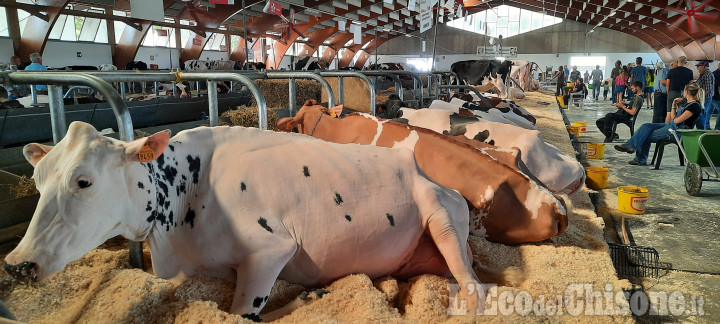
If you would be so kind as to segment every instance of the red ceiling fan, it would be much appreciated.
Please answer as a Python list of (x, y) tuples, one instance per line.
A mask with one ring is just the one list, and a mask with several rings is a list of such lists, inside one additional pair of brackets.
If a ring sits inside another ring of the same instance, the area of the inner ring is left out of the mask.
[(198, 13), (202, 15), (209, 18), (213, 18), (215, 17), (205, 11), (200, 9), (197, 7), (201, 0), (182, 0), (178, 2), (184, 3), (185, 7), (181, 9), (177, 17), (182, 18), (186, 12), (193, 18), (197, 26), (201, 27), (198, 17)]
[(290, 17), (289, 19), (285, 17), (285, 16), (281, 14), (279, 15), (284, 22), (285, 23), (277, 24), (273, 27), (278, 28), (287, 28), (288, 30), (287, 36), (289, 41), (290, 37), (291, 31), (295, 31), (300, 37), (305, 38), (304, 34), (298, 29), (295, 27), (307, 24), (305, 23), (295, 23), (295, 19), (294, 17), (295, 13), (293, 8), (290, 11)]
[(684, 8), (675, 7), (669, 6), (664, 10), (683, 14), (668, 27), (672, 29), (678, 28), (683, 21), (687, 19), (690, 33), (695, 33), (697, 30), (697, 24), (695, 20), (696, 18), (701, 19), (707, 19), (716, 20), (718, 17), (718, 12), (704, 12), (704, 8), (712, 1), (710, 0), (703, 2), (696, 6), (694, 0), (687, 0)]

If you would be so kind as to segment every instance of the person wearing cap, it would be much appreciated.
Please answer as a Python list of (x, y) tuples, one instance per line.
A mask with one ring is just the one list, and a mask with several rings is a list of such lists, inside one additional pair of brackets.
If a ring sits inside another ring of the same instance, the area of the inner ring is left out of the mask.
[(675, 67), (675, 62), (669, 64), (665, 63), (663, 68), (663, 62), (657, 62), (657, 69), (657, 87), (654, 94), (654, 99), (653, 114), (652, 123), (660, 123), (664, 122), (667, 111), (667, 77), (670, 69)]
[(696, 121), (696, 127), (699, 129), (710, 129), (709, 124), (711, 113), (709, 114), (712, 98), (714, 94), (715, 80), (713, 73), (709, 69), (709, 61), (699, 61), (696, 65), (700, 74), (697, 83), (705, 92), (705, 97), (702, 101), (703, 107), (703, 112)]

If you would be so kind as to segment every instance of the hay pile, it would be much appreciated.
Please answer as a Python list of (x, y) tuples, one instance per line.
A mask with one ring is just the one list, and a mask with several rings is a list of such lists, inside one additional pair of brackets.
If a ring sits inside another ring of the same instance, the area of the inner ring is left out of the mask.
[[(252, 106), (250, 107), (238, 107), (238, 109), (225, 111), (220, 117), (221, 119), (221, 125), (252, 127), (258, 127), (258, 110), (257, 106)], [(280, 108), (267, 108), (267, 122), (269, 130), (280, 131), (276, 126), (277, 122), (279, 119), (277, 112)]]
[[(289, 80), (256, 80), (256, 82), (265, 97), (267, 108), (287, 108), (289, 103)], [(311, 80), (296, 80), (296, 104), (298, 108), (303, 105), (305, 101), (312, 99), (320, 101), (321, 97), (322, 86), (318, 82)], [(254, 99), (251, 99), (250, 106), (256, 105)]]
[(12, 195), (13, 195), (15, 199), (30, 196), (39, 193), (34, 182), (34, 180), (23, 175), (18, 178), (18, 184), (14, 186), (12, 184), (10, 187), (10, 191)]
[[(20, 285), (12, 287), (6, 274), (0, 274), (0, 297), (20, 320), (35, 323), (126, 323), (236, 323), (245, 321), (228, 312), (234, 284), (211, 278), (197, 277), (177, 285), (144, 272), (128, 269), (128, 252), (97, 249), (70, 265), (65, 270), (49, 280), (30, 287)], [(613, 293), (630, 287), (629, 282), (617, 279), (603, 236), (603, 221), (593, 211), (586, 188), (566, 201), (571, 209), (568, 228), (562, 235), (540, 243), (509, 246), (487, 242), (484, 238), (471, 236), (469, 242), (475, 260), (488, 267), (502, 269), (513, 266), (523, 270), (527, 279), (515, 287), (499, 287), (498, 297), (503, 291), (528, 292), (536, 301), (541, 295), (549, 299), (564, 295), (569, 284), (577, 283), (591, 285), (593, 290), (603, 291), (606, 284), (612, 284)], [(402, 323), (466, 323), (475, 321), (502, 322), (551, 322), (582, 323), (634, 322), (631, 316), (571, 316), (563, 308), (563, 315), (540, 317), (531, 312), (526, 318), (519, 315), (462, 317), (446, 315), (448, 296), (447, 286), (452, 280), (431, 275), (418, 276), (407, 281), (386, 277), (373, 281), (361, 274), (339, 279), (324, 288), (331, 292), (321, 299), (300, 308), (276, 322), (283, 323), (385, 322)], [(544, 138), (567, 154), (574, 153), (556, 106), (539, 105), (537, 101), (553, 102), (552, 96), (534, 92), (518, 103), (535, 115)], [(277, 280), (265, 311), (270, 311), (291, 300), (305, 288)]]

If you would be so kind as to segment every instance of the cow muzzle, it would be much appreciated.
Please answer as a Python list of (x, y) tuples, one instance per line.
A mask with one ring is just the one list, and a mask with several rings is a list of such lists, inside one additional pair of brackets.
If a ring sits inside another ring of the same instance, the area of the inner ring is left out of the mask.
[(3, 261), (3, 265), (6, 272), (16, 279), (23, 280), (30, 280), (34, 281), (37, 280), (36, 270), (37, 266), (34, 262), (25, 261), (18, 264), (13, 265), (6, 263), (8, 262)]

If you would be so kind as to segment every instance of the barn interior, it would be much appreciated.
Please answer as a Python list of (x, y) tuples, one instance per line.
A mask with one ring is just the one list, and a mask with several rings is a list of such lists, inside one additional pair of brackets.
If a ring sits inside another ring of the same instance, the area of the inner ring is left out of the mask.
[[(489, 294), (489, 311), (480, 316), (453, 314), (453, 278), (431, 273), (405, 278), (352, 273), (319, 287), (307, 287), (278, 278), (260, 315), (264, 316), (320, 287), (330, 293), (294, 309), (274, 322), (490, 322), (720, 322), (718, 252), (711, 246), (718, 241), (720, 190), (713, 140), (719, 133), (708, 130), (707, 163), (696, 163), (672, 137), (656, 165), (637, 166), (626, 163), (633, 157), (613, 148), (631, 137), (629, 126), (617, 126), (618, 139), (606, 144), (594, 121), (617, 109), (610, 101), (588, 95), (565, 102), (561, 93), (569, 88), (557, 76), (558, 66), (576, 67), (587, 86), (598, 87), (584, 75), (599, 69), (602, 81), (609, 80), (616, 63), (644, 66), (658, 79), (661, 68), (685, 56), (695, 81), (703, 78), (695, 64), (708, 61), (708, 72), (719, 70), (720, 2), (683, 0), (489, 0), (348, 0), (162, 0), (0, 0), (0, 93), (0, 253), (4, 259), (26, 235), (41, 197), (32, 179), (34, 169), (22, 152), (26, 143), (53, 145), (61, 141), (73, 120), (88, 123), (107, 136), (129, 142), (169, 128), (173, 133), (205, 126), (256, 127), (277, 132), (287, 131), (276, 126), (280, 118), (296, 116), (308, 99), (330, 108), (343, 105), (343, 116), (355, 113), (389, 119), (388, 105), (399, 97), (404, 108), (431, 109), (459, 94), (479, 105), (512, 104), (531, 114), (542, 141), (585, 167), (609, 169), (605, 183), (557, 193), (567, 204), (567, 229), (552, 238), (518, 244), (502, 244), (471, 233), (468, 243), (478, 277), (487, 269), (522, 273), (517, 281), (500, 282)], [(252, 320), (230, 311), (236, 284), (206, 274), (179, 283), (156, 276), (149, 246), (116, 236), (72, 263), (51, 278), (39, 282), (19, 280), (6, 271), (0, 271), (0, 315), (9, 322), (46, 323), (97, 322), (238, 323)], [(650, 192), (640, 213), (625, 213), (622, 186), (639, 186)], [(485, 62), (485, 67), (513, 63), (514, 76), (492, 75), (497, 70), (458, 70), (456, 62)], [(644, 124), (652, 122), (653, 105), (644, 104), (633, 126), (635, 132)], [(491, 74), (492, 83), (469, 84), (463, 76), (470, 74)], [(37, 62), (36, 52), (47, 71), (27, 71), (25, 67)], [(720, 118), (711, 112), (708, 117), (713, 126)], [(37, 84), (47, 84), (47, 90), (36, 90)], [(598, 145), (605, 151), (592, 157)], [(714, 91), (720, 93), (716, 77)]]

